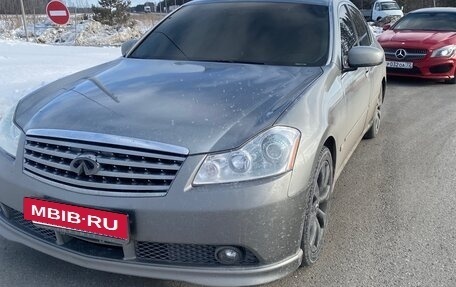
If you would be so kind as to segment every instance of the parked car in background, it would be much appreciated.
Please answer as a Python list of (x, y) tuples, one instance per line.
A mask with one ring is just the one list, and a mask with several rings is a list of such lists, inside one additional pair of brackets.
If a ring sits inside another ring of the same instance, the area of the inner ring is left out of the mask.
[(444, 80), (445, 82), (455, 84), (456, 80), (456, 8), (426, 8), (411, 12), (397, 22), (392, 27), (385, 26), (386, 31), (377, 39), (384, 49), (387, 61), (387, 71), (388, 75), (413, 77), (440, 80)]
[(404, 15), (402, 9), (395, 0), (377, 0), (372, 3), (371, 9), (362, 9), (363, 16), (369, 21), (379, 21), (385, 17), (390, 16), (397, 16), (401, 17)]
[(168, 16), (137, 42), (124, 43), (121, 58), (62, 79), (43, 87), (24, 98), (0, 123), (0, 235), (56, 257), (85, 267), (124, 274), (185, 281), (214, 286), (257, 285), (283, 277), (299, 267), (314, 264), (321, 254), (328, 225), (331, 195), (336, 180), (362, 138), (375, 138), (379, 131), (386, 86), (386, 69), (383, 50), (371, 33), (359, 10), (348, 0), (288, 0), (272, 1), (250, 0), (228, 1), (201, 0), (190, 2)]

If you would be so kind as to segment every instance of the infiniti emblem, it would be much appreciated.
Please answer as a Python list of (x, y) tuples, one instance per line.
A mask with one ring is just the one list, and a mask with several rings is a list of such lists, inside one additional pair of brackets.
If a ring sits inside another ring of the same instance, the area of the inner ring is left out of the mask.
[(398, 49), (397, 51), (396, 49), (395, 55), (397, 59), (403, 59), (405, 58), (407, 54), (406, 50), (402, 49)]
[(70, 164), (70, 170), (75, 173), (79, 175), (93, 175), (97, 173), (100, 169), (100, 165), (97, 161), (97, 159), (95, 155), (90, 153), (79, 154), (75, 159), (74, 158)]

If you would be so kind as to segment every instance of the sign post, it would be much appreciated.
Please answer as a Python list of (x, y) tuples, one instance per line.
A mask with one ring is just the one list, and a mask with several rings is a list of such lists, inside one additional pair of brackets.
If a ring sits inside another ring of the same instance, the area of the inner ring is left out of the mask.
[(46, 8), (46, 12), (50, 20), (56, 24), (60, 25), (64, 25), (68, 23), (70, 16), (70, 15), (69, 11), (65, 4), (57, 0), (52, 0), (47, 4)]
[(28, 36), (26, 20), (24, 5), (23, 0), (20, 0), (21, 8), (22, 17), (24, 29), (25, 34), (27, 42), (29, 41)]

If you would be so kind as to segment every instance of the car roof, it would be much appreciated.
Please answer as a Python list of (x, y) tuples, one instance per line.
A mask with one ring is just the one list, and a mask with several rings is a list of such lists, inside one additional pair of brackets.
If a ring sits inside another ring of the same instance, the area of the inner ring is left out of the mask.
[(427, 13), (431, 12), (436, 13), (447, 12), (456, 13), (456, 8), (452, 7), (433, 7), (431, 8), (424, 8), (412, 11), (409, 13)]
[(334, 2), (338, 2), (340, 0), (287, 0), (195, 0), (187, 3), (188, 4), (192, 4), (192, 3), (196, 4), (203, 3), (226, 2), (224, 3), (235, 2), (261, 2), (280, 3), (296, 3), (311, 4), (327, 6), (331, 6), (329, 5)]

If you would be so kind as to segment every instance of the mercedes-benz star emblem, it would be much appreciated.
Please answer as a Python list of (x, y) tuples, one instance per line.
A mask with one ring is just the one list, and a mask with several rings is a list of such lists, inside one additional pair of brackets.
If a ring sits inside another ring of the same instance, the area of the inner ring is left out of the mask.
[(81, 154), (76, 157), (70, 164), (70, 170), (75, 173), (79, 175), (93, 175), (97, 173), (100, 169), (100, 165), (97, 161), (96, 155), (88, 153), (84, 153), (86, 154)]
[(397, 51), (396, 49), (395, 55), (397, 59), (403, 59), (405, 58), (407, 54), (406, 50), (402, 49), (398, 49)]

